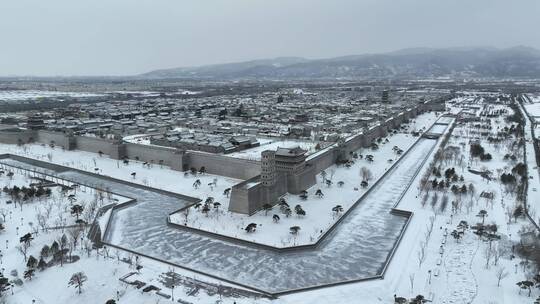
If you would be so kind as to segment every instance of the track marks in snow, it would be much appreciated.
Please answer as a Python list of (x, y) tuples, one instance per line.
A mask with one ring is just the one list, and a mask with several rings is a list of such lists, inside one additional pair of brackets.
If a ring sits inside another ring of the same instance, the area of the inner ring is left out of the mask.
[[(475, 276), (471, 268), (472, 262), (478, 250), (479, 245), (478, 240), (471, 235), (467, 235), (458, 243), (454, 243), (447, 252), (444, 258), (444, 269), (446, 273), (446, 289), (444, 292), (440, 303), (446, 304), (461, 303), (472, 303), (478, 292), (477, 283)], [(454, 240), (450, 240), (450, 242), (455, 242)]]

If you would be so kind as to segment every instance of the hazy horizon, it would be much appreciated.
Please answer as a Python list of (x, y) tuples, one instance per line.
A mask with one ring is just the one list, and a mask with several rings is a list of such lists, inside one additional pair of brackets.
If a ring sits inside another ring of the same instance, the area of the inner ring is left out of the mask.
[(133, 75), (161, 69), (236, 62), (279, 57), (302, 57), (312, 59), (374, 53), (385, 53), (403, 49), (420, 47), (437, 48), (480, 46), (505, 48), (523, 45), (540, 49), (540, 38), (536, 31), (540, 26), (540, 1), (526, 0), (518, 4), (501, 0), (455, 1), (451, 3), (426, 0), (409, 0), (397, 2), (386, 0), (339, 0), (335, 1), (305, 0), (292, 1), (282, 0), (269, 1), (257, 0), (216, 0), (211, 2), (162, 0), (158, 1), (97, 0), (90, 2), (59, 0), (44, 2), (36, 0), (4, 0), (0, 5), (0, 31), (3, 43), (0, 49), (0, 76), (100, 76)]

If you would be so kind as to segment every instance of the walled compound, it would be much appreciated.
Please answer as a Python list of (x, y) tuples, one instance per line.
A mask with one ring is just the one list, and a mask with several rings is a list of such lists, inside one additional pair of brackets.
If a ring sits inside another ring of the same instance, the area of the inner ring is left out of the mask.
[(71, 133), (28, 128), (24, 129), (11, 126), (0, 126), (0, 142), (12, 144), (38, 143), (59, 146), (67, 150), (80, 150), (105, 155), (118, 160), (129, 159), (168, 166), (174, 170), (185, 171), (203, 167), (207, 173), (245, 180), (231, 188), (230, 211), (246, 214), (253, 214), (265, 204), (276, 204), (279, 197), (287, 193), (297, 194), (315, 184), (315, 175), (335, 163), (348, 161), (353, 151), (363, 147), (369, 147), (377, 138), (384, 137), (391, 130), (421, 113), (428, 111), (445, 111), (444, 98), (420, 103), (397, 114), (357, 134), (340, 140), (336, 143), (307, 157), (302, 149), (296, 148), (291, 149), (279, 148), (275, 151), (271, 150), (263, 151), (261, 161), (235, 158), (224, 155), (166, 147), (125, 142), (121, 140), (75, 135)]

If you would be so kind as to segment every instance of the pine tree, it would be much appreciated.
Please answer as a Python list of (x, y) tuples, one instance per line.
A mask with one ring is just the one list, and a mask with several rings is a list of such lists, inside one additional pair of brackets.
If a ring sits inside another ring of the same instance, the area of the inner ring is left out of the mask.
[(7, 277), (6, 279), (1, 272), (0, 274), (0, 299), (1, 297), (5, 291), (9, 290), (9, 289), (11, 286)]
[(32, 280), (32, 278), (34, 275), (35, 270), (31, 268), (27, 269), (24, 273), (24, 278), (30, 280)]
[(29, 268), (33, 268), (31, 269), (35, 268), (38, 262), (31, 254), (27, 261), (27, 267)]
[(83, 283), (87, 281), (87, 276), (82, 272), (78, 272), (73, 274), (68, 283), (69, 286), (73, 286), (78, 289), (78, 294), (82, 293), (82, 289)]
[(47, 267), (47, 265), (44, 259), (42, 258), (41, 257), (37, 265), (37, 268), (41, 271), (45, 270)]

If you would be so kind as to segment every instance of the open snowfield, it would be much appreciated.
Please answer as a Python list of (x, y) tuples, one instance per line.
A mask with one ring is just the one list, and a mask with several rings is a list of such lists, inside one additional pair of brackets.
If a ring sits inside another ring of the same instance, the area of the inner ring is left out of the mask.
[(147, 134), (137, 134), (133, 135), (129, 135), (122, 138), (125, 142), (140, 144), (145, 145), (151, 145), (150, 140), (151, 135)]
[[(531, 130), (531, 121), (526, 119), (526, 124), (524, 129), (525, 133), (525, 147), (526, 151), (527, 159), (526, 159), (529, 172), (529, 178), (528, 197), (532, 199), (528, 203), (529, 213), (531, 217), (535, 220), (537, 224), (540, 224), (540, 202), (532, 198), (540, 197), (540, 169), (537, 165), (535, 157), (534, 143), (533, 139), (534, 137)], [(520, 107), (525, 118), (525, 110), (528, 111), (527, 104), (526, 104), (524, 109)], [(538, 130), (536, 130), (534, 135), (538, 137)], [(537, 101), (540, 102), (540, 97)]]
[(34, 100), (42, 98), (61, 97), (75, 97), (73, 98), (82, 97), (90, 97), (101, 96), (102, 94), (76, 92), (45, 91), (35, 90), (0, 90), (0, 102), (8, 102), (28, 100)]
[(532, 117), (536, 117), (536, 121), (540, 121), (540, 95), (527, 94), (529, 98), (532, 103), (527, 103), (524, 105), (526, 110)]
[(528, 94), (527, 95), (527, 96), (531, 102), (532, 103), (526, 103), (523, 105), (525, 109), (529, 114), (536, 124), (535, 127), (535, 134), (536, 138), (540, 138), (540, 95)]
[(308, 151), (307, 153), (308, 155), (313, 153), (317, 150), (315, 148), (316, 144), (315, 142), (311, 142), (299, 140), (287, 140), (267, 138), (256, 138), (260, 142), (260, 146), (228, 154), (226, 155), (231, 157), (238, 158), (260, 161), (261, 157), (261, 153), (266, 150), (275, 150), (278, 148), (291, 148), (299, 146), (303, 149)]

